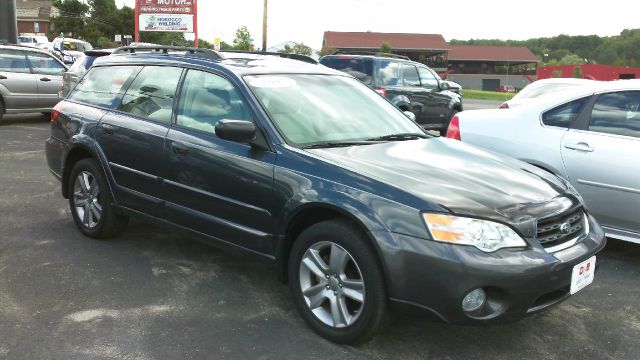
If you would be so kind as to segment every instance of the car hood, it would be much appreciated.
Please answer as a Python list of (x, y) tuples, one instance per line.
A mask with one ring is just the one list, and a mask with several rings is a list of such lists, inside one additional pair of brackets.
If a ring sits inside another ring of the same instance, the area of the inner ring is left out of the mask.
[(520, 161), (445, 138), (434, 138), (417, 140), (392, 142), (349, 147), (307, 150), (334, 164), (397, 188), (420, 199), (455, 213), (518, 222), (563, 211), (577, 202), (577, 198), (569, 196), (565, 183), (553, 175)]

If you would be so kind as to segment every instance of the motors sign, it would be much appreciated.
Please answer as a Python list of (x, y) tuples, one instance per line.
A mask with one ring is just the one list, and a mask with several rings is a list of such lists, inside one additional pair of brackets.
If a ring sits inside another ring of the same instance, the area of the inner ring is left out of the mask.
[(139, 0), (139, 14), (193, 14), (194, 4), (194, 0)]
[(195, 33), (195, 45), (197, 48), (197, 0), (136, 0), (135, 16), (136, 36), (135, 41), (139, 43), (139, 31), (160, 31), (183, 32), (191, 32)]

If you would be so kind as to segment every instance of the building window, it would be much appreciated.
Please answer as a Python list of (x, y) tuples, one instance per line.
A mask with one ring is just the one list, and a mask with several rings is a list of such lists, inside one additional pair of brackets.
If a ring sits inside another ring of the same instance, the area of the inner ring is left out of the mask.
[(34, 31), (35, 33), (39, 33), (40, 31), (40, 27), (39, 22), (34, 22)]

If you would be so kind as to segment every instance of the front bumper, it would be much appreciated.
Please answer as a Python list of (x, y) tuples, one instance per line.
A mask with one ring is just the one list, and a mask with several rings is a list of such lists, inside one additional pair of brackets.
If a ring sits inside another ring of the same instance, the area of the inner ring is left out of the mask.
[[(526, 315), (546, 308), (568, 298), (573, 266), (597, 254), (604, 248), (606, 241), (602, 230), (589, 215), (590, 232), (574, 245), (566, 249), (551, 254), (541, 247), (531, 245), (525, 249), (502, 249), (492, 253), (485, 253), (472, 246), (453, 245), (399, 234), (385, 233), (373, 233), (382, 252), (382, 260), (386, 271), (389, 295), (393, 309), (404, 312), (421, 312), (446, 322), (464, 324), (483, 322), (506, 322), (516, 320)], [(467, 293), (478, 288), (483, 288), (487, 294), (487, 305), (480, 310), (471, 314), (464, 312), (461, 307), (462, 300)]]

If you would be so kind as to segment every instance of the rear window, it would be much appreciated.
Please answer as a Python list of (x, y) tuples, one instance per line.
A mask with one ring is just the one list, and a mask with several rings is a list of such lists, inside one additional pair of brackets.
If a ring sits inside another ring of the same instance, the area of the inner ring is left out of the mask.
[(92, 68), (75, 87), (74, 91), (70, 94), (69, 99), (76, 101), (108, 108), (113, 109), (116, 107), (118, 99), (123, 95), (125, 90), (124, 86), (130, 78), (136, 75), (140, 70), (141, 66), (114, 66), (112, 67), (102, 67)]
[(368, 58), (340, 57), (328, 57), (322, 59), (319, 63), (331, 68), (342, 71), (358, 79), (366, 85), (371, 85), (373, 80), (372, 78), (373, 70), (373, 60)]

